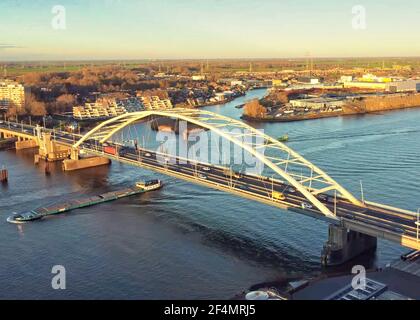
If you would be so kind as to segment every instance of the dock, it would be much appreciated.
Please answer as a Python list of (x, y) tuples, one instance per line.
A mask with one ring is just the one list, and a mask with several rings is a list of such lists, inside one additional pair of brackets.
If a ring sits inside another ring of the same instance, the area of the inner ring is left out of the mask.
[(74, 210), (113, 201), (131, 196), (156, 190), (162, 186), (160, 180), (157, 184), (144, 188), (136, 186), (115, 191), (108, 192), (103, 194), (65, 201), (66, 202), (52, 204), (48, 206), (40, 207), (33, 210), (18, 214), (15, 214), (7, 218), (7, 222), (15, 224), (20, 224), (41, 219), (45, 217), (60, 214)]

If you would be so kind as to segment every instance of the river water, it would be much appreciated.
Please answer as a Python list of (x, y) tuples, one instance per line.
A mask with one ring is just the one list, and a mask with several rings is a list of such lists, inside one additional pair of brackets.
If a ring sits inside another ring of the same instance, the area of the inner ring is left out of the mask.
[[(106, 299), (226, 299), (257, 283), (287, 278), (316, 276), (326, 271), (320, 267), (320, 253), (327, 236), (328, 225), (324, 222), (288, 212), (137, 168), (117, 163), (110, 166), (69, 173), (61, 172), (59, 164), (53, 167), (51, 176), (45, 176), (43, 167), (33, 165), (33, 152), (2, 151), (0, 155), (0, 163), (9, 169), (10, 182), (0, 187), (0, 298)], [(349, 190), (359, 196), (362, 179), (366, 199), (414, 210), (420, 206), (420, 108), (372, 115), (345, 117), (286, 123), (257, 123), (252, 125), (275, 137), (288, 133), (291, 139), (289, 145), (308, 159), (324, 169)], [(34, 223), (19, 226), (8, 224), (5, 219), (12, 213), (36, 208), (41, 205), (87, 194), (94, 194), (132, 184), (138, 179), (157, 178), (164, 179), (165, 187), (160, 191), (80, 210)], [(363, 258), (362, 262), (374, 266), (383, 266), (406, 250), (394, 244), (380, 240), (376, 256)], [(264, 96), (265, 90), (256, 90), (226, 105), (207, 107), (208, 110), (239, 119), (242, 110), (234, 108), (248, 99)], [(51, 270), (54, 265), (63, 265), (66, 270), (66, 290), (53, 290), (51, 286)]]

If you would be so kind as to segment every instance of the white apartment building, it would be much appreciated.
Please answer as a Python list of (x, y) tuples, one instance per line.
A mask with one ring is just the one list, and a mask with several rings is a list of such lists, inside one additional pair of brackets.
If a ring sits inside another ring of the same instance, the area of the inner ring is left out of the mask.
[(115, 99), (99, 99), (93, 103), (87, 103), (83, 106), (79, 106), (73, 107), (73, 117), (80, 120), (84, 119), (105, 118), (115, 117), (126, 113), (139, 111), (144, 110), (144, 106), (139, 99), (134, 97), (135, 98)]
[(161, 99), (157, 96), (140, 96), (139, 98), (143, 105), (146, 110), (156, 110), (167, 109), (171, 109), (174, 107), (169, 99)]
[(16, 106), (17, 110), (24, 108), (25, 102), (25, 91), (24, 86), (14, 81), (8, 80), (0, 80), (0, 109), (6, 110), (12, 105)]
[(112, 105), (108, 105), (101, 102), (96, 102), (94, 103), (87, 103), (83, 106), (79, 106), (73, 107), (73, 117), (76, 119), (81, 119), (102, 118), (115, 117), (126, 113), (125, 108)]

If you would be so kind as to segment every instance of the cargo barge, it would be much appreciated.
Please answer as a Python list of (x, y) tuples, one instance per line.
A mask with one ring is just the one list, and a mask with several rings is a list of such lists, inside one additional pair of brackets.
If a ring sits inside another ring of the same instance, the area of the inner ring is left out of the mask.
[(39, 208), (26, 212), (13, 215), (7, 218), (7, 222), (15, 224), (20, 224), (41, 219), (47, 216), (55, 215), (78, 209), (116, 200), (127, 197), (139, 194), (156, 190), (162, 187), (162, 182), (159, 180), (151, 180), (153, 181), (137, 182), (135, 186), (94, 196), (86, 197), (79, 199), (70, 200), (63, 203), (53, 204), (49, 206)]

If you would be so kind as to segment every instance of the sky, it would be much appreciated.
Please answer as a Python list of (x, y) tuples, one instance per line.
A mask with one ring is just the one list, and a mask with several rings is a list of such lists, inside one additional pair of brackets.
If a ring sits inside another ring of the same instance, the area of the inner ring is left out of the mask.
[[(420, 0), (345, 0), (124, 0), (0, 0), (0, 61), (17, 60), (139, 59), (205, 59), (228, 58), (297, 58), (309, 55), (316, 57), (361, 57), (420, 56), (420, 44), (418, 32), (420, 28)], [(360, 10), (353, 14), (353, 6), (361, 5), (365, 11), (365, 28), (360, 21)], [(63, 22), (62, 8), (65, 8), (65, 26)], [(59, 13), (53, 10), (57, 5), (61, 6)], [(358, 28), (354, 28), (355, 20)]]

